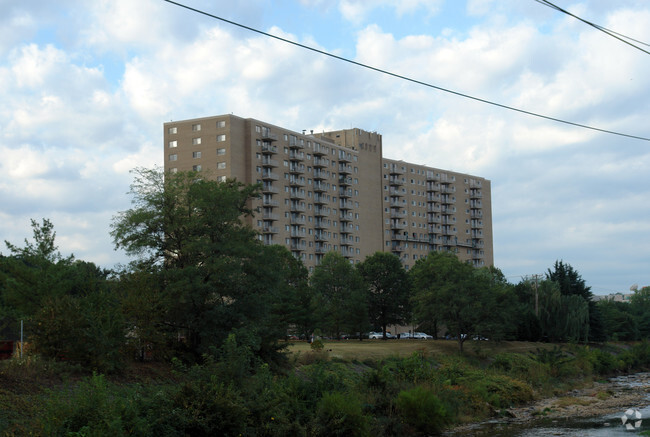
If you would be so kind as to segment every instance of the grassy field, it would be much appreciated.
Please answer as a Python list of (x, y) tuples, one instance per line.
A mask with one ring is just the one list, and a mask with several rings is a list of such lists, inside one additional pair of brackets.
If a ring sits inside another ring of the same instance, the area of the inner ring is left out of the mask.
[[(421, 351), (428, 355), (436, 355), (440, 354), (449, 355), (458, 354), (458, 345), (457, 341), (441, 340), (366, 340), (360, 341), (356, 340), (324, 341), (324, 349), (328, 354), (330, 358), (337, 358), (345, 360), (357, 360), (362, 361), (366, 359), (375, 360), (393, 356), (408, 356), (417, 351)], [(545, 343), (517, 342), (496, 342), (467, 340), (464, 345), (464, 354), (484, 357), (504, 352), (512, 352), (521, 353), (534, 352), (539, 348), (550, 347)], [(293, 354), (305, 353), (311, 351), (311, 344), (300, 341), (290, 344), (288, 350)]]

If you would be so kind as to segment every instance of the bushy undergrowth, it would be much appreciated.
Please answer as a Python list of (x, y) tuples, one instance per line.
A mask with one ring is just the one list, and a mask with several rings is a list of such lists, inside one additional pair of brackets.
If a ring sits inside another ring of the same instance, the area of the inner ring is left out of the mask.
[[(503, 409), (531, 401), (534, 392), (542, 393), (559, 384), (568, 384), (575, 378), (593, 378), (619, 371), (647, 368), (650, 364), (650, 344), (643, 343), (624, 349), (617, 349), (571, 346), (528, 354), (503, 353), (481, 361), (461, 356), (429, 356), (419, 351), (408, 357), (393, 357), (378, 361), (346, 362), (321, 359), (278, 371), (254, 358), (248, 349), (233, 338), (228, 340), (221, 350), (205, 358), (203, 364), (187, 367), (177, 360), (173, 376), (168, 382), (116, 384), (100, 374), (62, 378), (49, 389), (21, 397), (3, 387), (0, 391), (0, 435), (94, 436), (205, 436), (212, 435), (235, 436), (368, 436), (432, 435), (449, 424), (489, 417)], [(11, 381), (20, 365), (26, 374), (35, 376), (38, 371), (53, 372), (57, 364), (31, 358), (22, 362), (0, 363), (0, 382)]]

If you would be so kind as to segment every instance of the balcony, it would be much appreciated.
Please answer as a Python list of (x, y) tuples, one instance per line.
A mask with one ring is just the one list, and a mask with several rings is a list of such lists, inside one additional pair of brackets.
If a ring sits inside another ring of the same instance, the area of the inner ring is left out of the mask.
[(313, 190), (316, 192), (322, 192), (327, 191), (327, 187), (326, 187), (325, 183), (319, 182), (321, 181), (317, 181), (313, 183)]
[(389, 174), (394, 175), (402, 175), (404, 174), (404, 170), (400, 166), (393, 164), (392, 163), (389, 167)]
[(315, 216), (324, 217), (329, 215), (329, 208), (325, 208), (316, 206), (314, 209), (314, 214)]
[(316, 168), (321, 168), (326, 167), (329, 165), (329, 161), (326, 159), (316, 156), (314, 156), (313, 161), (313, 167)]
[(339, 229), (339, 232), (342, 234), (349, 234), (353, 232), (354, 230), (352, 226), (347, 224), (342, 224)]
[(290, 220), (290, 224), (295, 225), (304, 225), (306, 222), (305, 218), (301, 217), (297, 215), (291, 215)]
[(275, 200), (269, 199), (263, 199), (262, 202), (263, 206), (266, 207), (277, 207), (279, 206), (279, 202)]
[(352, 168), (350, 165), (340, 164), (339, 165), (338, 170), (340, 174), (351, 174), (352, 172)]
[(289, 182), (290, 185), (293, 186), (297, 186), (304, 187), (305, 185), (304, 178), (292, 177), (290, 177)]
[(261, 149), (262, 153), (266, 155), (279, 153), (278, 152), (277, 146), (272, 145), (268, 144), (263, 144), (261, 147)]
[(264, 212), (262, 216), (263, 220), (266, 220), (275, 221), (279, 220), (279, 215), (271, 212)]
[(327, 179), (328, 177), (327, 173), (325, 171), (318, 169), (314, 169), (313, 172), (313, 177), (316, 181), (317, 180)]
[(338, 181), (340, 186), (347, 186), (352, 185), (352, 178), (350, 177), (339, 177), (339, 179)]
[(316, 232), (314, 236), (315, 237), (315, 241), (320, 242), (330, 241), (329, 240), (329, 238), (325, 232)]
[(262, 160), (262, 166), (265, 167), (278, 167), (279, 165), (278, 161), (267, 157), (265, 156)]
[(269, 226), (264, 226), (262, 229), (262, 233), (265, 234), (277, 234), (279, 230), (277, 227)]
[(279, 180), (279, 175), (270, 171), (263, 171), (261, 176), (262, 180), (271, 180), (275, 181)]
[(329, 228), (329, 224), (324, 220), (318, 219), (316, 219), (314, 223), (314, 228), (317, 229), (325, 229)]
[(304, 152), (300, 151), (292, 150), (289, 153), (289, 158), (292, 160), (303, 160), (304, 158)]
[(302, 190), (292, 189), (289, 194), (290, 198), (293, 199), (299, 199), (303, 200), (305, 199), (305, 195), (304, 190)]
[(289, 172), (294, 174), (296, 173), (301, 174), (299, 173), (304, 173), (305, 169), (305, 168), (304, 164), (297, 164), (292, 162), (289, 166)]
[(279, 193), (279, 190), (270, 184), (263, 184), (262, 189), (263, 190), (261, 190), (263, 194), (275, 194)]
[(315, 204), (327, 204), (328, 202), (327, 197), (319, 193), (315, 193), (313, 199)]
[(407, 217), (407, 212), (404, 212), (391, 208), (390, 217), (394, 219), (402, 219)]
[(267, 141), (271, 142), (279, 140), (278, 139), (277, 135), (273, 134), (269, 131), (268, 130), (266, 131), (263, 130), (261, 134), (261, 137), (263, 141)]
[(406, 228), (406, 225), (396, 220), (391, 220), (390, 227), (390, 229), (394, 230), (398, 229), (401, 230)]
[(340, 190), (339, 191), (339, 196), (342, 198), (348, 198), (352, 196), (352, 190), (348, 189), (349, 190), (342, 189)]
[(390, 177), (389, 180), (389, 184), (393, 186), (402, 186), (404, 183), (401, 178), (397, 177)]
[(318, 143), (314, 143), (313, 152), (314, 156), (321, 156), (329, 154), (329, 148), (325, 147)]
[(305, 212), (305, 206), (302, 204), (296, 203), (292, 203), (290, 207), (290, 211), (293, 212)]

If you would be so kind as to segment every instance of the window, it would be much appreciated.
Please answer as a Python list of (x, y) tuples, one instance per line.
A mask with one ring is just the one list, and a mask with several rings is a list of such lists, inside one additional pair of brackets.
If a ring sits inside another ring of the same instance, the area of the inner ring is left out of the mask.
[(168, 133), (171, 134), (177, 134), (177, 127), (172, 127), (168, 128)]
[(195, 165), (192, 167), (193, 171), (197, 171), (195, 172), (201, 171), (201, 165)]
[(198, 138), (193, 138), (192, 140), (192, 144), (195, 145), (200, 145), (201, 143), (201, 139), (200, 137)]
[(226, 176), (219, 176), (217, 179), (218, 182), (226, 182)]
[(177, 154), (170, 154), (169, 157), (169, 161), (177, 161)]
[(200, 131), (201, 129), (201, 125), (199, 124), (193, 124), (192, 127), (192, 131)]
[(226, 149), (224, 148), (218, 148), (217, 151), (216, 150), (218, 156), (225, 155), (226, 153)]
[(221, 142), (226, 141), (226, 135), (224, 134), (220, 135), (218, 135), (217, 138), (217, 142)]
[(200, 151), (196, 151), (192, 153), (193, 158), (201, 158), (201, 153)]
[(216, 126), (218, 128), (224, 128), (226, 126), (226, 122), (222, 120), (223, 121), (217, 121)]
[(170, 141), (169, 144), (169, 148), (176, 148), (177, 146), (177, 142), (175, 139), (174, 141)]
[(226, 162), (218, 162), (217, 165), (217, 169), (225, 169), (226, 167)]
[(178, 168), (171, 168), (170, 171), (170, 173), (174, 174), (178, 172)]

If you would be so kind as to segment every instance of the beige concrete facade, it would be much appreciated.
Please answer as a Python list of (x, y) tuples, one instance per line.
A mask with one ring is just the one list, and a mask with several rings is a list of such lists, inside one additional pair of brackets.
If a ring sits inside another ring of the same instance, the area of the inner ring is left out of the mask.
[(233, 178), (245, 183), (260, 183), (262, 196), (252, 204), (259, 211), (248, 223), (260, 232), (260, 239), (266, 244), (283, 244), (312, 271), (327, 252), (335, 250), (356, 264), (377, 251), (392, 252), (399, 256), (407, 269), (432, 250), (450, 250), (477, 266), (493, 265), (490, 181), (479, 177), (382, 158), (382, 137), (378, 133), (355, 129), (318, 133), (297, 132), (257, 120), (227, 115), (164, 123), (165, 171), (200, 171), (218, 180)]

